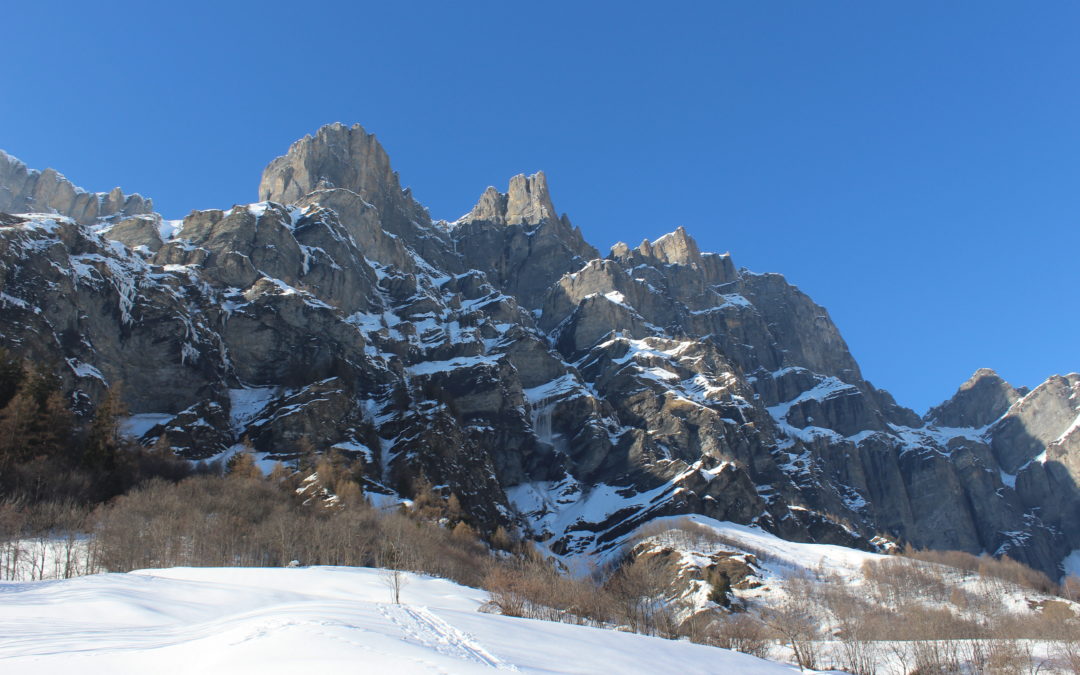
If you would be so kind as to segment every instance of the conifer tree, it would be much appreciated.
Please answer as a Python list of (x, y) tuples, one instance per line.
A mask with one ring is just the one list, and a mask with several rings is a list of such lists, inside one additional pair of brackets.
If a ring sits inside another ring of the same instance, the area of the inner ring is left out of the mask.
[(4, 408), (13, 398), (24, 380), (26, 375), (24, 366), (15, 359), (7, 349), (0, 347), (0, 409)]
[(243, 479), (263, 480), (263, 474), (255, 462), (254, 456), (249, 448), (245, 448), (230, 457), (227, 463), (227, 474), (231, 477)]
[(0, 413), (0, 467), (8, 467), (28, 459), (32, 451), (31, 438), (33, 434), (34, 421), (38, 411), (37, 405), (25, 387), (21, 387)]
[(116, 467), (117, 455), (122, 443), (119, 420), (126, 410), (120, 396), (118, 387), (111, 387), (95, 411), (87, 435), (83, 456), (83, 463), (89, 467), (108, 470)]

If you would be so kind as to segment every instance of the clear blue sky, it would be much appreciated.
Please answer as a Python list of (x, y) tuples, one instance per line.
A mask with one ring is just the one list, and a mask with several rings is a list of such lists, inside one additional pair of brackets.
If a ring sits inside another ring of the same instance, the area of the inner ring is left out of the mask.
[(254, 200), (261, 168), (295, 139), (330, 121), (359, 122), (382, 139), (400, 175), (435, 217), (454, 218), (468, 210), (487, 184), (504, 187), (512, 174), (546, 170), (556, 203), (602, 252), (618, 239), (634, 243), (684, 225), (706, 250), (731, 251), (738, 266), (783, 273), (831, 312), (869, 379), (919, 411), (949, 396), (977, 367), (993, 367), (1016, 385), (1036, 385), (1050, 374), (1080, 370), (1080, 233), (1080, 3), (1070, 1), (740, 2), (689, 3), (509, 2), (10, 3), (4, 10), (5, 65), (0, 71), (0, 147), (38, 168), (53, 166), (89, 190), (122, 187), (151, 197), (167, 217)]

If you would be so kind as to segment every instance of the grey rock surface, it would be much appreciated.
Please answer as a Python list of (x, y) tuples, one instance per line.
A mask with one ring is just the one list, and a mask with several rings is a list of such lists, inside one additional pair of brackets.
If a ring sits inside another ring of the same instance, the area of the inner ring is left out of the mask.
[(0, 150), (0, 212), (13, 213), (53, 213), (71, 218), (81, 224), (93, 223), (99, 219), (153, 213), (152, 201), (137, 194), (125, 195), (118, 187), (106, 193), (90, 193), (76, 186), (65, 177), (52, 169), (41, 171), (29, 169), (24, 163)]
[(992, 370), (983, 368), (976, 371), (958, 390), (952, 398), (940, 405), (931, 409), (926, 416), (927, 422), (947, 427), (983, 427), (998, 419), (1020, 398), (1028, 392), (1015, 389)]

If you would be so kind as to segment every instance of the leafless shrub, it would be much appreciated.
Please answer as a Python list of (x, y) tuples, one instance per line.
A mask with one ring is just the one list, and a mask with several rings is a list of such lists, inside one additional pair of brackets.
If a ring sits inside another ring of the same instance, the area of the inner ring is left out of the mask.
[(968, 661), (972, 669), (978, 672), (985, 672), (997, 675), (1026, 675), (1034, 671), (1043, 670), (1044, 664), (1035, 658), (1031, 642), (1024, 640), (1000, 639), (991, 639), (983, 641), (972, 641)]
[(1066, 577), (1062, 583), (1061, 592), (1062, 597), (1074, 602), (1080, 602), (1080, 577), (1071, 574)]
[(525, 617), (529, 600), (526, 594), (523, 577), (507, 566), (494, 566), (482, 582), (489, 595), (489, 604), (496, 608), (501, 615), (516, 617)]
[(474, 537), (456, 536), (442, 527), (397, 513), (378, 513), (363, 500), (341, 501), (336, 507), (299, 503), (279, 481), (271, 481), (235, 472), (226, 477), (198, 476), (174, 484), (154, 481), (118, 499), (101, 511), (96, 530), (96, 548), (105, 567), (115, 571), (177, 565), (243, 565), (262, 566), (283, 565), (294, 559), (308, 565), (382, 566), (407, 571), (420, 571), (476, 586), (483, 578), (489, 556), (486, 547)]
[(813, 603), (808, 601), (812, 593), (812, 582), (804, 576), (793, 575), (784, 579), (783, 585), (784, 597), (780, 602), (762, 609), (760, 613), (763, 622), (778, 635), (781, 639), (792, 651), (796, 664), (802, 669), (816, 669), (820, 658), (821, 618)]
[(393, 603), (400, 604), (401, 592), (408, 580), (405, 572), (397, 569), (385, 569), (382, 574), (382, 580), (385, 586), (390, 590)]
[(948, 602), (951, 590), (950, 586), (939, 571), (908, 558), (900, 557), (888, 557), (864, 562), (862, 569), (863, 574), (879, 601), (886, 604), (899, 604), (916, 597), (939, 603)]
[(849, 587), (836, 580), (826, 584), (821, 584), (819, 595), (824, 605), (832, 615), (836, 622), (837, 636), (839, 640), (836, 657), (843, 669), (855, 675), (873, 675), (877, 670), (877, 664), (881, 654), (881, 648), (876, 639), (881, 632), (881, 617), (864, 598), (851, 591)]
[(1052, 654), (1056, 665), (1065, 672), (1075, 675), (1080, 674), (1080, 636), (1074, 635), (1059, 641), (1055, 645)]
[(977, 575), (985, 580), (993, 580), (1051, 595), (1062, 594), (1064, 589), (1051, 580), (1045, 574), (1007, 556), (996, 558), (986, 555), (977, 556), (959, 551), (916, 550), (909, 547), (902, 553), (905, 557), (955, 568), (968, 576)]
[(714, 620), (709, 637), (709, 642), (717, 646), (738, 651), (762, 658), (768, 658), (773, 640), (773, 634), (765, 624), (746, 613), (733, 613)]
[(504, 615), (590, 625), (609, 625), (617, 623), (618, 607), (613, 597), (606, 590), (590, 579), (575, 579), (562, 574), (548, 561), (532, 552), (520, 557), (502, 561), (489, 567), (482, 586), (488, 591), (490, 604)]
[(97, 571), (93, 548), (88, 545), (87, 536), (90, 515), (87, 508), (67, 500), (28, 504), (17, 500), (0, 503), (0, 579), (15, 580), (64, 579)]
[(649, 635), (668, 635), (672, 621), (665, 596), (670, 587), (674, 574), (667, 564), (657, 555), (641, 555), (624, 564), (619, 568), (606, 585), (620, 611), (620, 622), (629, 626), (632, 631)]

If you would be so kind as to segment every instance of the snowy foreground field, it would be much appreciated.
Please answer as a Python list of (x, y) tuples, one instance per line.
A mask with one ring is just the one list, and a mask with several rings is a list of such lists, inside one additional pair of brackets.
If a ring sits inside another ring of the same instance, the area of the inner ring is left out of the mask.
[(721, 649), (607, 630), (494, 615), (478, 611), (487, 594), (443, 580), (409, 575), (398, 606), (393, 603), (382, 572), (369, 568), (179, 568), (96, 575), (57, 581), (0, 583), (0, 673), (66, 674), (173, 673), (475, 673), (504, 670), (528, 673), (636, 673), (791, 674), (795, 668)]

